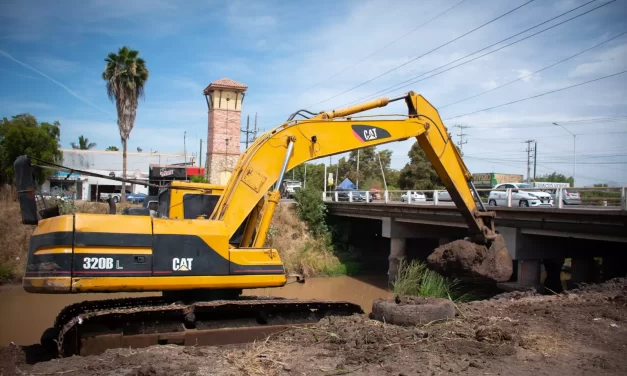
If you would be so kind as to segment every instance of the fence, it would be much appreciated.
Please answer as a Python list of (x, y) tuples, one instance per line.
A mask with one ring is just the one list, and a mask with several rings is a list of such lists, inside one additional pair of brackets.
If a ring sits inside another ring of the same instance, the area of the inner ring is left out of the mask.
[[(553, 207), (562, 208), (567, 207), (596, 206), (627, 210), (626, 187), (588, 187), (566, 188), (517, 188), (495, 189), (476, 189), (483, 206), (526, 207)], [(397, 203), (435, 205), (453, 205), (451, 198), (446, 190), (390, 190), (378, 191), (352, 190), (350, 191), (327, 191), (322, 193), (324, 201), (340, 201), (360, 203)]]

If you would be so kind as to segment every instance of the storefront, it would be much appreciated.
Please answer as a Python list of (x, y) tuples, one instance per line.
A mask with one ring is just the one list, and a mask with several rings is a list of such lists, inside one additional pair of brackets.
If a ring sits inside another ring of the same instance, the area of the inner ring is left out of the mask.
[[(175, 166), (151, 165), (149, 175), (149, 183), (161, 186), (168, 186), (173, 180), (189, 180), (194, 176), (204, 176), (204, 168), (195, 167)], [(160, 189), (156, 187), (149, 187), (149, 195), (157, 195)]]

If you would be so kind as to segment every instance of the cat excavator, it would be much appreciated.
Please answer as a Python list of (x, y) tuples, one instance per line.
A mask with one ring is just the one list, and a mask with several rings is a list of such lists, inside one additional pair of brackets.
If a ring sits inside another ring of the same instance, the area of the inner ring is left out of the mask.
[[(415, 137), (444, 184), (469, 228), (468, 240), (487, 247), (503, 238), (494, 230), (494, 213), (475, 203), (472, 192), (478, 197), (469, 172), (435, 108), (421, 95), (411, 92), (404, 96), (392, 99), (383, 98), (342, 109), (314, 114), (305, 110), (297, 111), (284, 123), (264, 134), (242, 153), (226, 186), (204, 195), (198, 195), (186, 206), (184, 189), (178, 193), (176, 215), (171, 215), (173, 196), (167, 190), (160, 193), (158, 215), (107, 215), (103, 214), (43, 215), (37, 210), (30, 158), (22, 156), (14, 163), (23, 223), (37, 225), (31, 237), (23, 286), (28, 293), (49, 294), (143, 292), (162, 292), (161, 296), (90, 301), (67, 306), (60, 312), (53, 327), (46, 331), (41, 340), (54, 345), (60, 356), (97, 353), (112, 347), (141, 347), (156, 344), (207, 345), (242, 342), (272, 333), (291, 325), (315, 322), (328, 315), (347, 315), (362, 312), (359, 306), (346, 302), (242, 296), (242, 290), (285, 286), (288, 278), (277, 250), (265, 246), (272, 217), (280, 199), (280, 189), (285, 172), (309, 160)], [(355, 116), (359, 113), (402, 100), (407, 104), (408, 114), (400, 119), (383, 116)], [(210, 208), (204, 211), (196, 208), (203, 205)]]

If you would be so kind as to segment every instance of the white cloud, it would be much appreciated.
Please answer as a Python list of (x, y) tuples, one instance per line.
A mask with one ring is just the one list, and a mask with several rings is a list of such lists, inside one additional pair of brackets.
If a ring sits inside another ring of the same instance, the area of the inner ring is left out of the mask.
[(570, 77), (578, 77), (600, 75), (605, 75), (617, 72), (626, 68), (627, 64), (627, 44), (623, 44), (606, 51), (599, 55), (599, 57), (590, 62), (583, 63), (576, 66), (570, 73)]
[(528, 76), (530, 75), (534, 72), (531, 71), (526, 69), (520, 69), (515, 71), (518, 73), (516, 77), (520, 79), (525, 82), (529, 82), (533, 77), (534, 76)]

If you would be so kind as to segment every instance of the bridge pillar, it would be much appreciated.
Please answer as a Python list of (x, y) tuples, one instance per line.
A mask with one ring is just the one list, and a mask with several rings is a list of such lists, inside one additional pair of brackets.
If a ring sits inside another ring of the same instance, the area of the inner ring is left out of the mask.
[(524, 287), (539, 289), (541, 278), (541, 260), (518, 260), (518, 267), (517, 284)]
[(390, 238), (390, 255), (388, 258), (389, 263), (388, 272), (388, 280), (390, 285), (395, 281), (397, 276), (399, 265), (402, 261), (406, 260), (406, 238)]

